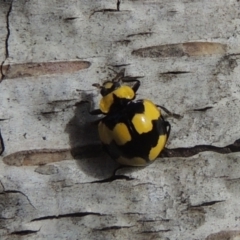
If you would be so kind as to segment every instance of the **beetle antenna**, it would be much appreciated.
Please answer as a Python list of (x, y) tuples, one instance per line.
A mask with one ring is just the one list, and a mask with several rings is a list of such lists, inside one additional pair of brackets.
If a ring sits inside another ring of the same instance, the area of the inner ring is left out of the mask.
[(91, 85), (95, 87), (99, 89), (100, 89), (104, 88), (100, 85), (101, 84), (95, 83)]
[(125, 72), (125, 68), (124, 68), (118, 73), (117, 74), (112, 80), (112, 82), (119, 82), (124, 78)]

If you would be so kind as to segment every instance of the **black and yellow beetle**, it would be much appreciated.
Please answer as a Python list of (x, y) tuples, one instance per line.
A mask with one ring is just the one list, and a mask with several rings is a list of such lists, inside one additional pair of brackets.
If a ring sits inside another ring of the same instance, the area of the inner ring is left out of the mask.
[[(100, 100), (99, 109), (89, 112), (94, 115), (102, 114), (106, 116), (99, 120), (98, 129), (100, 139), (104, 149), (111, 157), (121, 164), (132, 166), (144, 166), (154, 161), (158, 156), (165, 146), (170, 133), (171, 126), (162, 116), (159, 107), (149, 100), (144, 99), (133, 101), (135, 99), (137, 90), (140, 86), (140, 81), (135, 77), (124, 76), (124, 69), (117, 74), (117, 76), (111, 81), (106, 81), (103, 85), (93, 84), (95, 87), (99, 88), (103, 99)], [(121, 84), (129, 82), (134, 82), (133, 87)]]

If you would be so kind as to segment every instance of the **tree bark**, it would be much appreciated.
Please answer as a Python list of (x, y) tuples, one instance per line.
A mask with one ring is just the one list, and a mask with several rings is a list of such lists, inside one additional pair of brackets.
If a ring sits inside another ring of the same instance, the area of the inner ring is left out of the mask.
[[(58, 1), (0, 1), (0, 56), (1, 60), (0, 83), (0, 133), (4, 141), (0, 141), (0, 201), (0, 239), (81, 239), (203, 239), (210, 240), (236, 239), (240, 237), (240, 135), (240, 87), (239, 83), (240, 67), (239, 2), (218, 0), (212, 1), (149, 1), (145, 0), (103, 1), (66, 0)], [(173, 127), (167, 148), (155, 162), (144, 168), (120, 167), (102, 151), (96, 125), (91, 123), (97, 118), (89, 115), (90, 104), (97, 109), (100, 94), (91, 85), (114, 77), (122, 68), (126, 68), (126, 75), (139, 76), (141, 84), (137, 97), (149, 99), (182, 117), (165, 116)]]

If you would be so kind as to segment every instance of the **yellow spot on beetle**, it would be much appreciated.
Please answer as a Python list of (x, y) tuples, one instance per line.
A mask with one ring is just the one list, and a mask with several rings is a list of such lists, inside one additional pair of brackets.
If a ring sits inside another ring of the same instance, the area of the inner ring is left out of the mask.
[(135, 96), (135, 94), (131, 87), (127, 86), (120, 86), (122, 87), (118, 88), (112, 92), (103, 97), (100, 101), (100, 106), (99, 104), (100, 110), (104, 113), (108, 113), (110, 109), (110, 108), (114, 102), (113, 94), (117, 96), (119, 98), (127, 99), (132, 100)]
[(113, 86), (113, 83), (111, 82), (105, 82), (103, 85), (104, 88), (109, 89)]
[(131, 159), (123, 157), (121, 157), (123, 156), (119, 157), (116, 161), (123, 165), (134, 166), (145, 166), (147, 163), (143, 158), (139, 157), (129, 158)]
[(114, 127), (113, 132), (113, 138), (117, 144), (118, 145), (124, 145), (126, 142), (131, 141), (131, 136), (127, 127), (124, 123), (119, 123)]
[(144, 112), (140, 114), (135, 114), (135, 115), (132, 120), (132, 122), (136, 130), (139, 134), (146, 133), (152, 130), (153, 125), (152, 124), (152, 120), (157, 120), (160, 116), (161, 115), (160, 111), (152, 102), (148, 100), (144, 100), (143, 102), (144, 108)]
[(160, 153), (164, 147), (166, 143), (167, 137), (166, 135), (160, 135), (158, 141), (157, 145), (155, 147), (151, 148), (149, 155), (149, 160), (151, 161), (155, 160)]
[(112, 138), (112, 132), (104, 123), (100, 122), (98, 125), (98, 129), (100, 140), (105, 144), (110, 144), (113, 139)]

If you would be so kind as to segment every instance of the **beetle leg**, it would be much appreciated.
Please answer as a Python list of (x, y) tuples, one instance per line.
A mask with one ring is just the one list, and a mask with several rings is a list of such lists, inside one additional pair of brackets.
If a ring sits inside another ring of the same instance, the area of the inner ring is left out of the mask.
[(112, 82), (118, 82), (122, 79), (124, 78), (125, 70), (125, 68), (123, 69), (119, 72), (117, 74), (112, 80)]
[(167, 129), (168, 127), (167, 132), (167, 140), (168, 140), (171, 130), (171, 126), (169, 122), (167, 121), (165, 121), (165, 125)]
[(96, 115), (103, 114), (101, 110), (100, 109), (96, 109), (88, 112), (92, 115)]
[[(103, 114), (101, 110), (100, 109), (96, 109), (88, 112), (92, 115), (96, 115)], [(104, 117), (101, 118), (93, 121), (92, 120), (91, 124), (96, 125), (100, 124), (99, 123)]]
[(88, 109), (89, 114), (94, 115), (98, 115), (103, 114), (101, 110), (99, 109), (93, 109), (92, 111), (93, 106), (92, 108), (93, 102), (91, 101), (87, 101), (90, 105)]
[(101, 118), (94, 121), (89, 122), (93, 125), (98, 125), (99, 123), (100, 122), (101, 122), (103, 118)]
[(170, 112), (169, 110), (164, 107), (160, 105), (155, 105), (160, 108), (166, 113), (170, 116), (177, 119), (181, 119), (183, 117), (181, 115)]
[(140, 78), (138, 77), (133, 77), (127, 76), (123, 78), (122, 81), (123, 82), (135, 82), (135, 83), (132, 87), (133, 91), (136, 93), (141, 84), (139, 80), (136, 78)]

